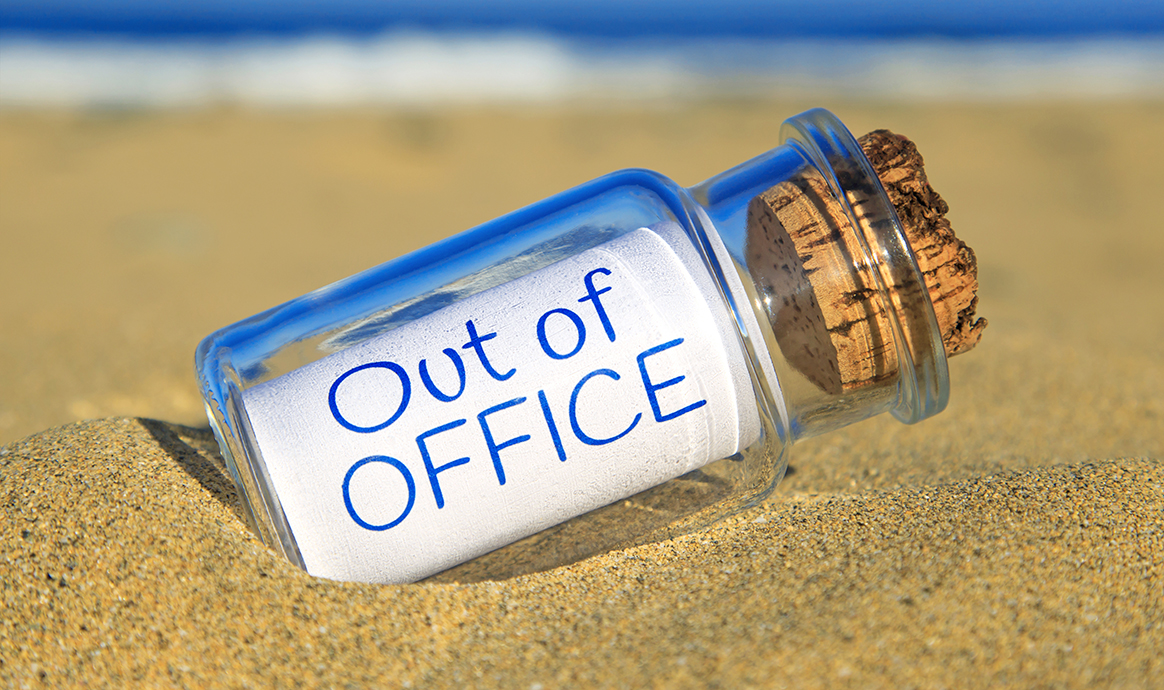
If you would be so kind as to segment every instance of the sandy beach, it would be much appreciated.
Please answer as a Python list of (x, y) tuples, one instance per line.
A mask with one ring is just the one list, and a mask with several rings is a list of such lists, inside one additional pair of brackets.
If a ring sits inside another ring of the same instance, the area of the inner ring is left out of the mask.
[[(366, 110), (0, 111), (0, 290), (0, 488), (6, 517), (0, 530), (0, 682), (6, 686), (367, 687), (1161, 687), (1164, 679), (1164, 228), (1157, 206), (1164, 175), (1164, 102), (911, 104), (825, 101)], [(503, 581), (374, 586), (314, 579), (278, 558), (249, 532), (204, 417), (192, 368), (193, 348), (212, 330), (613, 169), (650, 167), (690, 185), (776, 145), (780, 120), (816, 104), (831, 108), (856, 134), (887, 126), (916, 140), (957, 232), (978, 253), (981, 314), (991, 323), (977, 349), (951, 360), (952, 402), (942, 415), (912, 427), (881, 417), (792, 447), (789, 475), (766, 503), (701, 532)]]

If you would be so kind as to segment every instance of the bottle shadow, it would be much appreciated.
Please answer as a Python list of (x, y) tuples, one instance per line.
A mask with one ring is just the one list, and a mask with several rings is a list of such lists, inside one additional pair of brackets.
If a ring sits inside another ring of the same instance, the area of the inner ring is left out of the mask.
[(138, 418), (140, 422), (158, 444), (183, 471), (197, 482), (214, 498), (246, 525), (246, 520), (244, 511), (226, 465), (218, 449), (217, 443), (209, 427), (193, 428), (147, 418)]

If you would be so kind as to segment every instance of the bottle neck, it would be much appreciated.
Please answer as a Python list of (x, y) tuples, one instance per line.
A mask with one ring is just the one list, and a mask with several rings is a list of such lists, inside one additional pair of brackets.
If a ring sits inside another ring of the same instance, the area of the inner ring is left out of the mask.
[(742, 283), (746, 299), (737, 300), (736, 309), (752, 308), (761, 333), (746, 333), (755, 357), (768, 358), (757, 370), (772, 372), (776, 380), (769, 388), (787, 411), (787, 428), (793, 439), (816, 435), (888, 411), (909, 424), (941, 412), (948, 400), (947, 360), (926, 284), (893, 207), (856, 140), (832, 114), (816, 109), (785, 121), (779, 147), (690, 188), (700, 222), (720, 236)]

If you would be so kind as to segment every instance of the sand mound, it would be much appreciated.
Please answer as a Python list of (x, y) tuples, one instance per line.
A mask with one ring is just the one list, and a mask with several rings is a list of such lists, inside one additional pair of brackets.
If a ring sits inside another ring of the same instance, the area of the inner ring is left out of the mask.
[(1157, 461), (1129, 459), (1033, 468), (925, 487), (781, 498), (702, 533), (593, 558), (575, 565), (502, 582), (380, 587), (313, 579), (279, 559), (246, 531), (209, 433), (149, 420), (117, 418), (58, 427), (0, 450), (0, 487), (5, 513), (0, 539), (4, 615), (0, 627), (0, 678), (6, 686), (61, 686), (92, 682), (114, 685), (359, 686), (680, 687), (993, 685), (1146, 686), (1164, 682), (1164, 476)]

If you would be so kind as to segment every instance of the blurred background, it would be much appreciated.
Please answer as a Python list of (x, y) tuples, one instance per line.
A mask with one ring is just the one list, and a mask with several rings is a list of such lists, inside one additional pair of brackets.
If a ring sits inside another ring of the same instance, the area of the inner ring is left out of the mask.
[[(934, 423), (933, 449), (959, 461), (954, 429), (976, 411), (975, 429), (997, 439), (992, 457), (964, 457), (965, 467), (1021, 462), (1006, 450), (1041, 429), (1042, 460), (1163, 452), (1164, 232), (1157, 207), (1164, 176), (1164, 3), (1136, 0), (935, 2), (923, 0), (704, 3), (661, 0), (378, 2), (363, 0), (171, 0), (0, 0), (0, 445), (74, 419), (119, 415), (148, 416), (191, 425), (205, 424), (191, 363), (200, 338), (241, 318), (616, 168), (648, 166), (689, 185), (775, 146), (780, 121), (811, 106), (830, 107), (856, 134), (886, 126), (917, 141), (935, 186), (950, 202), (955, 230), (979, 253), (983, 314), (993, 322), (979, 351), (954, 361), (952, 408)], [(843, 438), (815, 447), (816, 454), (843, 453)]]
[(1164, 4), (1147, 0), (982, 0), (947, 4), (918, 0), (796, 2), (744, 0), (704, 3), (687, 0), (474, 0), (377, 2), (370, 0), (169, 0), (5, 0), (0, 5), (0, 30), (4, 37), (0, 97), (5, 106), (165, 107), (234, 104), (287, 107), (504, 102), (546, 103), (568, 98), (639, 99), (843, 94), (866, 98), (1000, 98), (1160, 96)]

